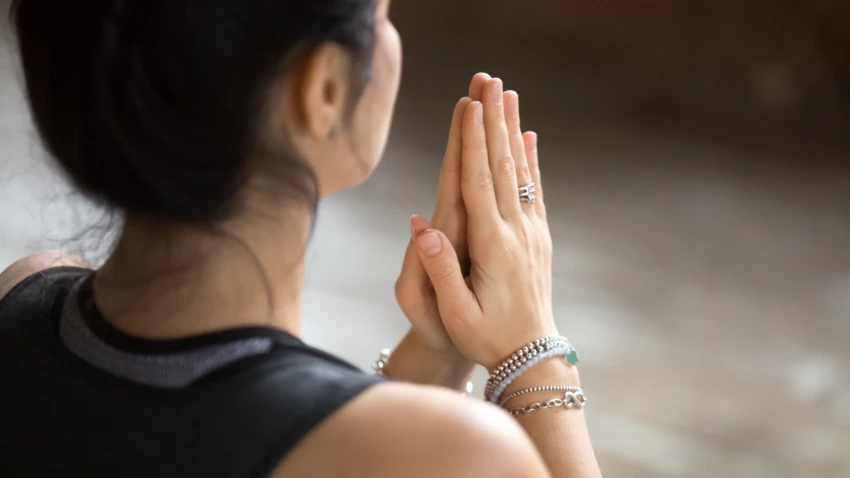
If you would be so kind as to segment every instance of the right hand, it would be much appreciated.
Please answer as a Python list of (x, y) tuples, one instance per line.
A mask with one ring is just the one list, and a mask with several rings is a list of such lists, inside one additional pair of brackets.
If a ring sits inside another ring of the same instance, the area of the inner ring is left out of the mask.
[[(552, 278), (551, 269), (552, 243), (543, 202), (541, 181), (538, 163), (536, 133), (522, 133), (520, 127), (518, 97), (515, 92), (502, 93), (502, 80), (490, 79), (485, 86), (481, 102), (475, 101), (468, 105), (463, 118), (461, 188), (468, 216), (468, 244), (471, 263), (470, 277), (465, 280), (455, 251), (449, 239), (440, 231), (431, 229), (420, 232), (417, 237), (419, 255), (435, 289), (440, 313), (448, 335), (465, 357), (492, 370), (524, 344), (549, 335), (558, 335), (552, 311)], [(537, 184), (537, 203), (520, 202), (518, 188), (532, 182)]]

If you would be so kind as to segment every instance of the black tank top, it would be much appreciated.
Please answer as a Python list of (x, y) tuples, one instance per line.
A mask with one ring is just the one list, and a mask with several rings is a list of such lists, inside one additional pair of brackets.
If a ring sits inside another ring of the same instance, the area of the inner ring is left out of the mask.
[(341, 360), (308, 346), (290, 334), (271, 328), (242, 328), (179, 340), (155, 341), (131, 337), (111, 327), (101, 316), (92, 300), (93, 271), (65, 266), (37, 273), (16, 286), (0, 303), (0, 476), (11, 477), (266, 477), (294, 446), (325, 418), (380, 379), (366, 374)]

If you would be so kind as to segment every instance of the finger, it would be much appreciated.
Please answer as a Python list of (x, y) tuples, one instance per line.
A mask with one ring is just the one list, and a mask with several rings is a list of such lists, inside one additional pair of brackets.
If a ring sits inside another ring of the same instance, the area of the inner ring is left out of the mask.
[(483, 121), (483, 105), (479, 102), (472, 102), (467, 108), (464, 117), (462, 147), (463, 151), (462, 156), (461, 176), (463, 200), (471, 223), (486, 224), (501, 220), (496, 204), (496, 200), (487, 151), (486, 136)]
[(483, 100), (484, 110), (484, 121), (486, 133), (486, 141), (490, 167), (492, 174), (496, 199), (500, 213), (505, 219), (518, 217), (522, 213), (517, 189), (516, 166), (512, 157), (509, 137), (505, 119), (503, 95), (503, 85), (501, 79), (493, 79), (488, 81)]
[(545, 217), (544, 192), (541, 177), (541, 173), (539, 164), (538, 141), (538, 135), (533, 132), (525, 132), (523, 137), (527, 159), (532, 181), (536, 184), (536, 196), (535, 209), (541, 217)]
[(469, 97), (464, 97), (458, 103), (455, 108), (450, 129), (447, 147), (440, 175), (440, 181), (438, 189), (437, 204), (437, 209), (444, 208), (459, 207), (463, 204), (460, 184), (462, 145), (462, 133), (463, 119), (466, 109), (472, 101)]
[(481, 101), (483, 92), (485, 87), (487, 83), (491, 78), (489, 74), (481, 72), (476, 74), (473, 78), (471, 82), (469, 92), (469, 96), (472, 100), (477, 101)]
[(423, 296), (422, 292), (428, 284), (429, 280), (419, 255), (416, 243), (416, 239), (420, 233), (430, 228), (428, 221), (417, 215), (413, 215), (410, 220), (410, 225), (411, 239), (405, 254), (402, 266), (402, 270), (395, 285), (395, 295), (400, 304), (409, 302), (411, 298), (417, 299)]
[(457, 256), (449, 241), (441, 232), (432, 229), (425, 231), (418, 236), (417, 245), (420, 257), (436, 293), (439, 310), (442, 317), (451, 317), (461, 319), (470, 319), (469, 314), (480, 315), (480, 307), (476, 298), (467, 285), (461, 271)]
[(525, 150), (525, 146), (520, 123), (519, 95), (514, 91), (509, 91), (504, 94), (506, 122), (509, 134), (511, 152), (516, 166), (517, 182), (517, 187), (527, 186), (532, 180)]

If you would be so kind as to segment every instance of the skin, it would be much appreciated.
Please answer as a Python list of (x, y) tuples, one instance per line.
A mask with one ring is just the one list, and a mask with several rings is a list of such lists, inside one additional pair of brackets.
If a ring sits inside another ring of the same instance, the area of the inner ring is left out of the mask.
[[(518, 201), (517, 187), (533, 181), (541, 185), (536, 136), (520, 130), (518, 95), (503, 91), (502, 81), (479, 73), (471, 82), (469, 96), (460, 100), (454, 112), (435, 211), (430, 222), (418, 216), (411, 217), (411, 238), (396, 287), (398, 303), (413, 327), (395, 350), (386, 372), (397, 381), (372, 387), (317, 426), (280, 464), (271, 476), (455, 477), (476, 476), (506, 477), (601, 476), (590, 443), (582, 410), (546, 410), (514, 419), (496, 407), (457, 393), (476, 363), (491, 369), (523, 344), (546, 335), (557, 334), (551, 303), (551, 241), (542, 199), (535, 206)], [(156, 339), (183, 337), (229, 328), (254, 325), (274, 326), (300, 336), (300, 308), (310, 213), (305, 207), (267, 193), (275, 185), (261, 173), (250, 179), (241, 196), (242, 213), (218, 225), (218, 232), (129, 216), (117, 249), (95, 276), (94, 299), (111, 324), (129, 334)], [(317, 173), (322, 197), (361, 183), (377, 165), (386, 143), (401, 72), (401, 39), (388, 18), (389, 0), (378, 0), (374, 75), (348, 122), (346, 116), (352, 64), (346, 51), (334, 45), (321, 46), (282, 79), (271, 99), (273, 111), (265, 132), (270, 145), (286, 136)], [(42, 252), (21, 260), (0, 275), (0, 297), (31, 273), (58, 265), (84, 265), (78, 257)], [(542, 384), (578, 385), (577, 371), (554, 359), (534, 367), (505, 392)], [(523, 404), (553, 398), (551, 394), (525, 396)], [(214, 290), (217, 301), (208, 300)]]

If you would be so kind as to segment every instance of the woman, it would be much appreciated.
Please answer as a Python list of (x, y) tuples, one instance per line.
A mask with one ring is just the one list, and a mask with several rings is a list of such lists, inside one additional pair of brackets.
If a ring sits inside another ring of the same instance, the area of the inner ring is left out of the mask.
[[(411, 241), (395, 292), (412, 328), (390, 357), (381, 358), (379, 370), (393, 381), (366, 374), (298, 340), (305, 253), (317, 200), (364, 181), (379, 161), (387, 138), (400, 77), (401, 51), (399, 36), (388, 18), (389, 0), (149, 0), (103, 0), (81, 3), (56, 0), (17, 0), (12, 7), (32, 114), (46, 146), (81, 191), (126, 215), (121, 238), (105, 265), (94, 272), (79, 259), (60, 253), (40, 253), (13, 264), (0, 278), (0, 357), (2, 364), (0, 465), (3, 476), (243, 476), (488, 477), (600, 476), (584, 421), (574, 350), (557, 332), (551, 305), (551, 243), (543, 204), (535, 134), (520, 132), (518, 94), (504, 91), (501, 81), (480, 73), (455, 109), (433, 225), (417, 216), (411, 220)], [(488, 384), (488, 397), (518, 411), (515, 419), (495, 406), (458, 394), (475, 363), (497, 371)], [(535, 391), (536, 386), (557, 386), (561, 399), (554, 391)]]

